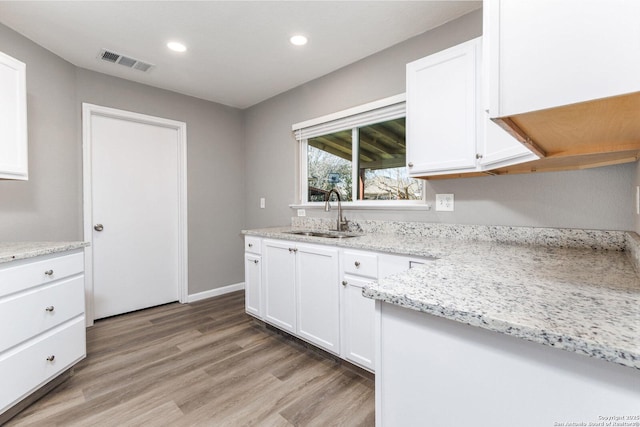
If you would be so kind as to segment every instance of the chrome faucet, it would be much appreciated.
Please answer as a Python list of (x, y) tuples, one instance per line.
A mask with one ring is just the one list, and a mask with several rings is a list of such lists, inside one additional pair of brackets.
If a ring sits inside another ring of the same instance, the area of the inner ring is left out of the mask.
[(330, 211), (331, 207), (329, 203), (330, 198), (332, 193), (335, 193), (337, 198), (338, 204), (338, 217), (336, 227), (336, 231), (347, 231), (348, 221), (346, 218), (343, 218), (340, 193), (333, 187), (327, 194), (325, 200), (325, 209), (324, 207), (325, 212)]

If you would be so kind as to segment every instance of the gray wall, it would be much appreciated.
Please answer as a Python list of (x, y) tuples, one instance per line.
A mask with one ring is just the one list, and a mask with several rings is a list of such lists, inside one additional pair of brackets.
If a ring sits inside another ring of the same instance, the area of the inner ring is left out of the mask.
[[(287, 206), (296, 202), (298, 185), (296, 176), (297, 144), (291, 133), (292, 124), (400, 93), (405, 92), (405, 63), (481, 35), (482, 29), (482, 11), (476, 11), (435, 29), (245, 110), (246, 178), (246, 227), (250, 228), (288, 224), (295, 212)], [(450, 213), (427, 211), (389, 211), (355, 210), (345, 212), (349, 219), (388, 219), (432, 222), (632, 230), (635, 226), (632, 210), (632, 189), (637, 166), (631, 164), (579, 171), (510, 176), (470, 178), (426, 182), (427, 199), (433, 205), (436, 193), (454, 193), (456, 212)], [(307, 216), (327, 216), (320, 210), (307, 209)], [(259, 209), (259, 197), (266, 197), (266, 209)]]
[(75, 79), (75, 67), (6, 27), (0, 24), (0, 50), (27, 64), (27, 109), (29, 154), (29, 181), (0, 180), (0, 241), (37, 240), (78, 240), (82, 234), (81, 175), (81, 147), (78, 143)]
[(43, 240), (82, 240), (82, 162), (81, 103), (85, 102), (187, 122), (189, 262), (189, 293), (192, 294), (243, 281), (242, 239), (239, 232), (243, 228), (244, 188), (244, 153), (241, 111), (236, 109), (77, 68), (0, 24), (0, 50), (26, 63), (27, 76), (30, 180), (26, 182), (0, 181), (0, 241)]

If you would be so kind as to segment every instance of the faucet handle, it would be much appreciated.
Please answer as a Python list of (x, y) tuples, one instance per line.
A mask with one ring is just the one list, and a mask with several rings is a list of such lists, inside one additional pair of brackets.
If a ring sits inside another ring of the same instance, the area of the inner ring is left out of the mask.
[(338, 221), (340, 222), (339, 227), (339, 231), (346, 231), (348, 230), (348, 226), (349, 220), (345, 217), (344, 216), (342, 221), (341, 223), (339, 219)]

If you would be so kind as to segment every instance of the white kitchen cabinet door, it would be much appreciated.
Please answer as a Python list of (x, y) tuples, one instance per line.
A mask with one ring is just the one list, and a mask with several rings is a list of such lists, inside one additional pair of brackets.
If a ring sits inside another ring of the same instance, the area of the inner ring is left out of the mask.
[(342, 310), (342, 317), (343, 323), (342, 328), (344, 348), (343, 354), (346, 359), (370, 371), (374, 371), (375, 337), (375, 300), (362, 296), (362, 289), (369, 281), (351, 276), (344, 276), (342, 283), (343, 287)]
[(640, 91), (640, 29), (638, 19), (640, 12), (640, 2), (635, 0), (484, 0), (485, 24), (484, 28), (485, 42), (491, 43), (489, 70), (492, 77), (490, 92), (490, 117), (502, 117), (623, 94)]
[(27, 117), (26, 96), (26, 68), (25, 64), (5, 54), (0, 51), (0, 179), (28, 180)]
[(339, 320), (340, 314), (339, 310), (340, 304), (339, 266), (338, 249), (324, 246), (298, 244), (296, 248), (297, 306), (297, 335), (306, 340), (334, 354), (339, 354), (340, 327)]
[(496, 168), (503, 167), (530, 161), (538, 160), (539, 156), (536, 155), (498, 125), (489, 119), (487, 112), (482, 111), (481, 125), (483, 132), (482, 146), (480, 150), (482, 154), (479, 163), (484, 171)]
[(478, 138), (477, 117), (481, 47), (480, 39), (475, 39), (407, 64), (406, 115), (407, 165), (411, 176), (418, 176), (430, 174), (476, 171), (476, 142)]
[(292, 242), (282, 241), (264, 240), (263, 245), (263, 280), (265, 304), (264, 320), (288, 332), (296, 334), (296, 300), (295, 293), (296, 265), (295, 246)]
[(258, 255), (247, 253), (245, 255), (245, 309), (247, 313), (259, 318), (262, 319), (261, 299), (261, 272), (262, 270), (261, 257)]

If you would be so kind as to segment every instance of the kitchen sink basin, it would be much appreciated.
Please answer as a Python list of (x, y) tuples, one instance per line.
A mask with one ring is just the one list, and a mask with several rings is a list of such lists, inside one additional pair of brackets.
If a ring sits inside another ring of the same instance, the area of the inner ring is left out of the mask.
[(302, 230), (298, 231), (290, 231), (285, 233), (290, 234), (307, 236), (334, 239), (338, 239), (356, 237), (360, 236), (359, 234), (337, 231), (307, 231)]

